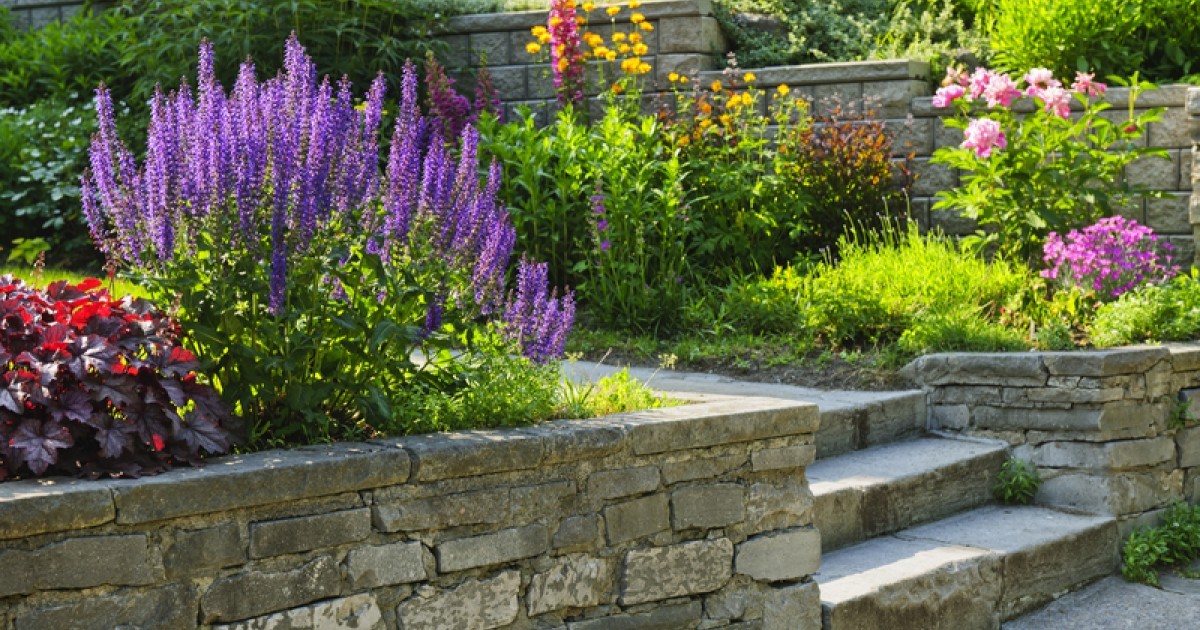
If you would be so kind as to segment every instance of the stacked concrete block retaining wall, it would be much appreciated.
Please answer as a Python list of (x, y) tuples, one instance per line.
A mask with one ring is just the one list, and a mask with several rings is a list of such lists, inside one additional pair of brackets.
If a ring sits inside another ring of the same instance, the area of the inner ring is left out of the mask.
[[(85, 3), (81, 0), (0, 0), (0, 6), (9, 8), (11, 22), (18, 30), (37, 29), (41, 28), (52, 22), (67, 19), (83, 10)], [(94, 9), (101, 10), (112, 2), (91, 2)]]
[(0, 625), (17, 630), (78, 627), (361, 628), (717, 628), (748, 622), (755, 628), (820, 628), (820, 604), (813, 575), (820, 561), (820, 536), (811, 524), (812, 497), (803, 472), (814, 456), (818, 411), (812, 404), (766, 399), (738, 399), (516, 430), (467, 432), (267, 452), (212, 460), (207, 466), (136, 480), (99, 481), (57, 480), (8, 482), (0, 487)]
[(1192, 420), (1200, 417), (1200, 345), (1178, 345), (1167, 347), (1126, 348), (1106, 351), (1003, 354), (945, 354), (924, 356), (905, 368), (928, 391), (930, 428), (974, 437), (1004, 440), (1013, 446), (1015, 456), (1034, 463), (1044, 481), (1035, 501), (1051, 506), (1119, 517), (1122, 533), (1152, 521), (1161, 510), (1175, 500), (1200, 501), (1200, 429)]

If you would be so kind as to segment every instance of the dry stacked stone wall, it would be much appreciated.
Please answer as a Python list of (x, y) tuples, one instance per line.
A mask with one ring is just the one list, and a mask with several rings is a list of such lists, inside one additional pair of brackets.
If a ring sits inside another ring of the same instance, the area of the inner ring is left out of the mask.
[(737, 399), (514, 430), (466, 432), (265, 452), (213, 460), (204, 468), (175, 470), (156, 477), (118, 481), (37, 480), (0, 483), (0, 627), (18, 630), (77, 627), (234, 628), (509, 628), (728, 627), (747, 622), (756, 628), (820, 628), (818, 586), (810, 580), (820, 561), (820, 536), (812, 524), (812, 497), (803, 470), (813, 459), (818, 416), (815, 405), (768, 399)]
[(929, 428), (972, 437), (1004, 440), (1014, 447), (1014, 456), (1034, 463), (1044, 481), (1036, 499), (1037, 503), (1118, 517), (1123, 535), (1138, 525), (1151, 523), (1162, 509), (1175, 500), (1200, 501), (1200, 428), (1193, 419), (1200, 419), (1200, 345), (1175, 345), (1086, 352), (1036, 352), (1016, 354), (941, 354), (922, 357), (904, 369), (928, 391)]

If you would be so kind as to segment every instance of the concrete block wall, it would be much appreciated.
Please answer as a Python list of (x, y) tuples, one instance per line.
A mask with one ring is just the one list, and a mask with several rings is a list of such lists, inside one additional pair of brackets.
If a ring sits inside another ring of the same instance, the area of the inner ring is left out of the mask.
[(693, 627), (820, 628), (818, 587), (811, 578), (820, 563), (820, 536), (812, 524), (812, 496), (804, 475), (819, 422), (816, 405), (769, 399), (737, 399), (504, 431), (476, 431), (270, 451), (210, 460), (204, 468), (187, 468), (137, 480), (36, 480), (0, 483), (0, 627), (18, 630), (71, 627), (240, 628), (533, 628)]
[(929, 399), (929, 427), (935, 430), (1009, 442), (1016, 457), (1034, 463), (1044, 482), (1035, 500), (1040, 504), (1118, 517), (1122, 536), (1137, 526), (1151, 523), (1174, 500), (1200, 501), (1200, 428), (1191, 420), (1181, 429), (1183, 402), (1192, 405), (1191, 418), (1200, 418), (1200, 345), (1173, 345), (1165, 347), (1139, 347), (1087, 352), (954, 353), (923, 356), (904, 369), (924, 387)]
[[(19, 30), (39, 29), (54, 21), (67, 19), (84, 9), (85, 4), (84, 0), (0, 0), (0, 7), (7, 7), (10, 12), (10, 17), (14, 26)], [(93, 8), (100, 10), (111, 4), (111, 2), (91, 2)]]

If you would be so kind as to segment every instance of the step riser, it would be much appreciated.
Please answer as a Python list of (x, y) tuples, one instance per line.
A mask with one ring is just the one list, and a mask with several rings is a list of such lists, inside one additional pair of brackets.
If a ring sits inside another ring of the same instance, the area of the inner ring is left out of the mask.
[(1034, 610), (1065, 594), (1116, 572), (1120, 564), (1119, 554), (1120, 544), (1116, 522), (1087, 531), (1039, 550), (1005, 555), (1003, 567), (1005, 586), (1000, 613), (1004, 622)]
[(877, 403), (829, 409), (822, 409), (821, 424), (815, 440), (818, 459), (828, 458), (873, 446), (895, 442), (916, 437), (926, 430), (926, 399), (923, 392), (911, 392)]
[(822, 533), (823, 549), (831, 550), (918, 524), (946, 517), (988, 503), (997, 473), (1005, 458), (1005, 452), (997, 451), (912, 478), (902, 479), (884, 485), (861, 488), (843, 488), (833, 492), (816, 494), (814, 498), (814, 522)]

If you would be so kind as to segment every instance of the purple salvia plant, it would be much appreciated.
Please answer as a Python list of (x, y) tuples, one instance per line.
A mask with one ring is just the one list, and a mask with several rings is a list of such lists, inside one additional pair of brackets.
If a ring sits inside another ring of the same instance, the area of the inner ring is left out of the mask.
[[(100, 124), (90, 152), (91, 170), (83, 177), (83, 206), (94, 239), (107, 255), (138, 267), (160, 271), (192, 255), (202, 234), (251, 258), (264, 269), (269, 311), (279, 316), (287, 310), (289, 275), (320, 241), (318, 235), (355, 240), (390, 265), (414, 265), (434, 287), (423, 322), (430, 331), (454, 311), (473, 306), (475, 314), (502, 316), (525, 353), (541, 361), (559, 354), (574, 313), (573, 298), (547, 291), (545, 268), (522, 262), (520, 286), (513, 299), (523, 300), (521, 307), (503, 304), (503, 283), (515, 242), (515, 230), (497, 199), (501, 170), (493, 161), (484, 182), (479, 181), (479, 135), (452, 107), (447, 118), (425, 118), (418, 109), (416, 67), (406, 63), (393, 142), (381, 181), (378, 135), (382, 120), (385, 83), (377, 77), (360, 107), (355, 107), (349, 83), (317, 82), (316, 69), (294, 37), (287, 42), (284, 69), (275, 77), (259, 83), (252, 62), (243, 63), (233, 90), (227, 94), (212, 74), (212, 46), (201, 45), (199, 76), (195, 93), (185, 81), (177, 91), (154, 96), (145, 162), (139, 166), (117, 136), (111, 97), (103, 85), (96, 93)], [(457, 150), (442, 141), (451, 129), (459, 129)], [(383, 287), (373, 287), (385, 300), (390, 298)]]

